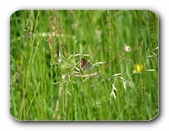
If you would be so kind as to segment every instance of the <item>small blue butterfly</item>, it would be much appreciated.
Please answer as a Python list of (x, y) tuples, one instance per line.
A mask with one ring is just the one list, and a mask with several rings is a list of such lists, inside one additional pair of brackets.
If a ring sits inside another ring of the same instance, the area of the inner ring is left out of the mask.
[(90, 70), (90, 69), (92, 66), (86, 59), (82, 58), (81, 57), (80, 64), (81, 69), (86, 70)]

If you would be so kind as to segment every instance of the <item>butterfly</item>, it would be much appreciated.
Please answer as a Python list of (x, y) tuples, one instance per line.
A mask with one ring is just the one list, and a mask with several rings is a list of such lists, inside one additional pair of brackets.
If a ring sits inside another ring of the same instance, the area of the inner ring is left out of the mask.
[(81, 57), (80, 64), (81, 69), (86, 70), (90, 70), (90, 69), (92, 66), (86, 59), (82, 58)]

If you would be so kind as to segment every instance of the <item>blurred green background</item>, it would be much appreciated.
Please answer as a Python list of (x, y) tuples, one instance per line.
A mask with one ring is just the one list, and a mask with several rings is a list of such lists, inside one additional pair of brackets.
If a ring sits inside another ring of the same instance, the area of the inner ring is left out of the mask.
[[(159, 102), (158, 81), (158, 17), (154, 12), (147, 10), (20, 10), (13, 13), (10, 18), (10, 114), (17, 120), (22, 120), (41, 121), (45, 120), (66, 121), (107, 121), (152, 120), (158, 115)], [(89, 71), (80, 69), (80, 60), (83, 56), (92, 66)]]

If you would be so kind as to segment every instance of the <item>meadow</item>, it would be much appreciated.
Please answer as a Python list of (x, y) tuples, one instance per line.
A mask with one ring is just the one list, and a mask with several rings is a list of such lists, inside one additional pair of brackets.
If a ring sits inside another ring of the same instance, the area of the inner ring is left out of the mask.
[(159, 89), (158, 76), (159, 72), (158, 63), (158, 35), (159, 29), (158, 16), (153, 12), (149, 10), (19, 10), (10, 15), (10, 113), (13, 118), (20, 121), (24, 120), (29, 121), (146, 121), (153, 120), (159, 114)]

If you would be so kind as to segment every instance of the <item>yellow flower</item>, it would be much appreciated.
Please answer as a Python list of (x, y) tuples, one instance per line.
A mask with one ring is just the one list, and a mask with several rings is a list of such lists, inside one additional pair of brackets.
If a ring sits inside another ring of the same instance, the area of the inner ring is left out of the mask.
[(141, 73), (143, 70), (143, 65), (141, 64), (135, 64), (134, 67), (133, 73)]

